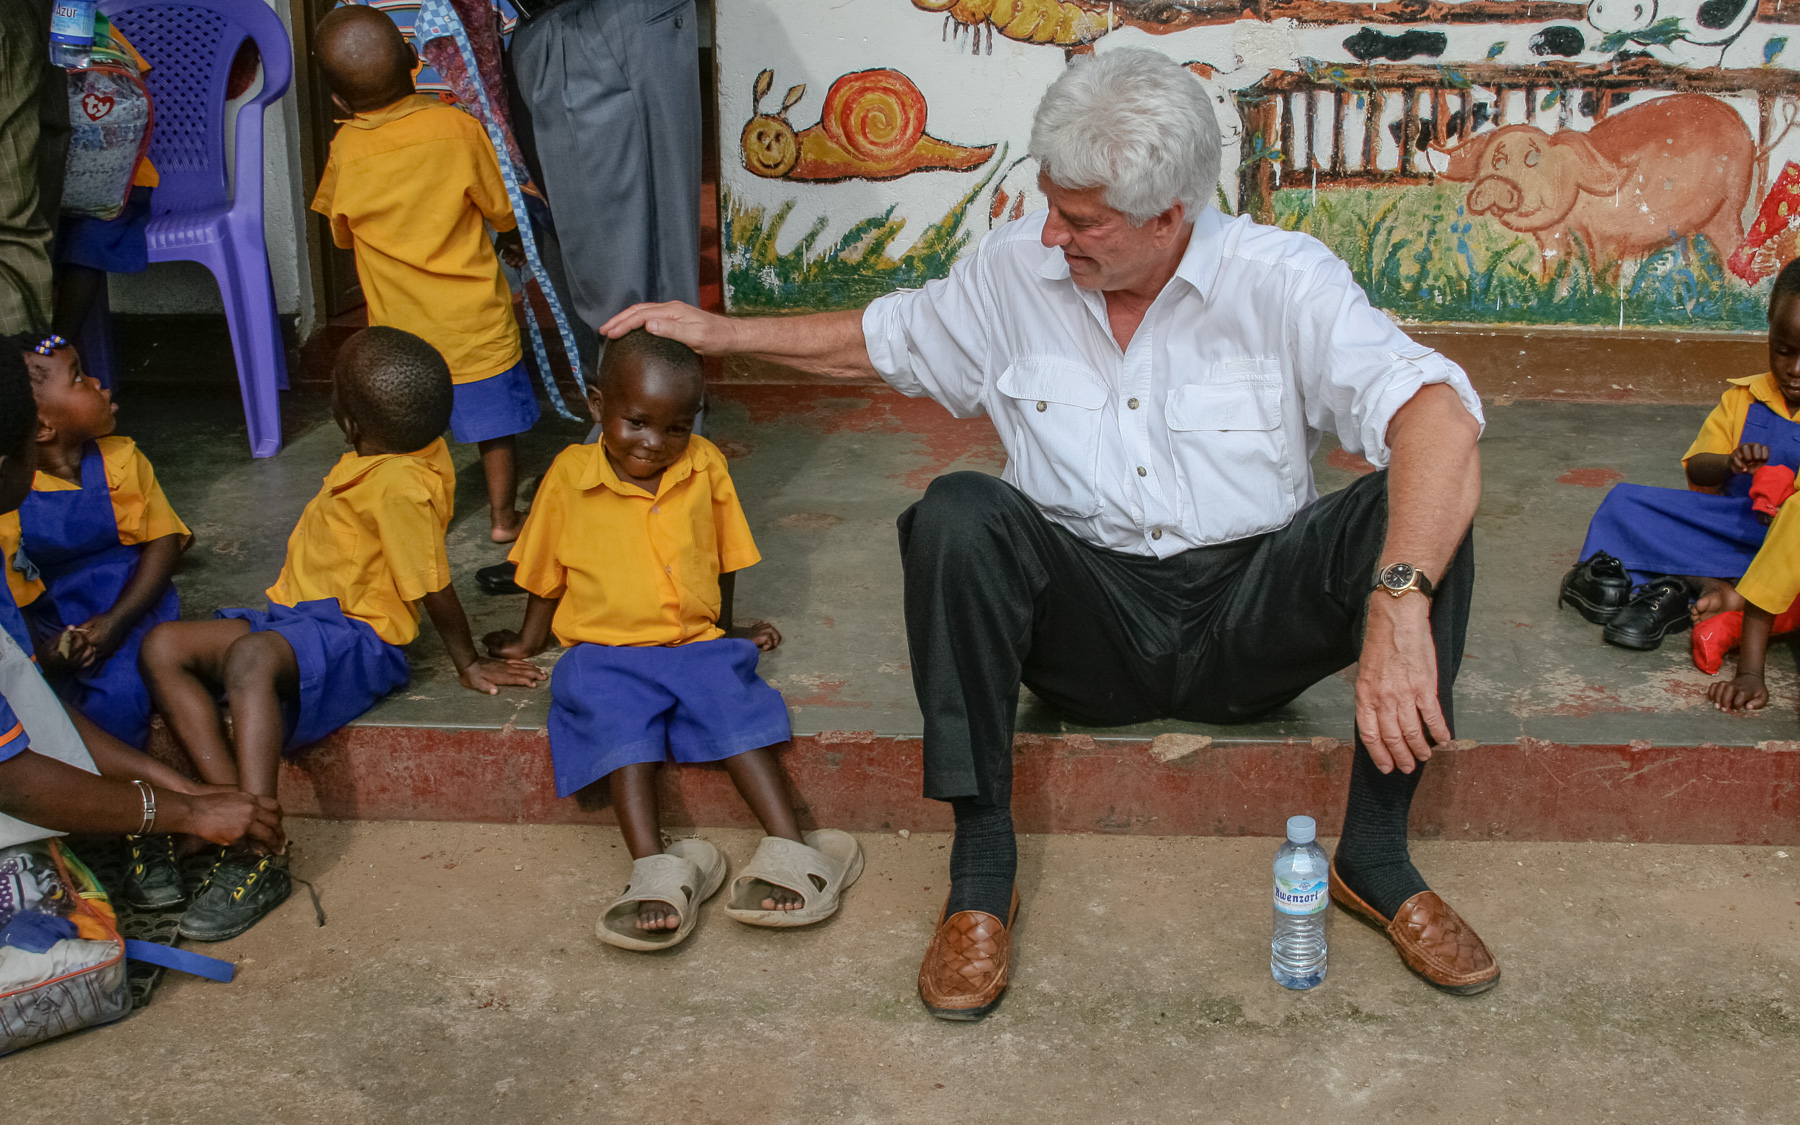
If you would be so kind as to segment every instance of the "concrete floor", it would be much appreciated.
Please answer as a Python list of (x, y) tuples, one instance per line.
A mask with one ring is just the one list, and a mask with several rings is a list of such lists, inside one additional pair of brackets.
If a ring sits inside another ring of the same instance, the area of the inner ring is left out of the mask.
[[(318, 884), (329, 925), (318, 929), (303, 890), (248, 935), (209, 949), (240, 967), (232, 985), (170, 975), (149, 1008), (123, 1023), (45, 1044), (2, 1062), (8, 1125), (73, 1122), (874, 1122), (1368, 1122), (1793, 1122), (1800, 1089), (1800, 859), (1771, 848), (1419, 842), (1418, 863), (1496, 951), (1506, 974), (1496, 991), (1466, 1000), (1435, 993), (1407, 973), (1378, 934), (1342, 915), (1334, 916), (1328, 981), (1312, 993), (1285, 993), (1267, 974), (1269, 840), (1072, 836), (1024, 838), (1015, 985), (996, 1015), (981, 1025), (941, 1024), (919, 1008), (913, 979), (944, 889), (944, 836), (863, 835), (869, 867), (836, 919), (803, 932), (753, 931), (708, 905), (693, 938), (668, 954), (630, 954), (598, 943), (592, 923), (629, 870), (616, 831), (609, 828), (295, 821), (296, 872)], [(755, 843), (748, 832), (707, 831), (738, 866)]]
[[(1502, 402), (1491, 405), (1483, 449), (1486, 490), (1477, 525), (1479, 583), (1457, 704), (1459, 737), (1495, 744), (1526, 736), (1567, 744), (1736, 744), (1793, 738), (1800, 699), (1790, 650), (1779, 645), (1770, 663), (1773, 704), (1756, 716), (1721, 716), (1703, 701), (1707, 679), (1691, 666), (1685, 634), (1649, 654), (1604, 646), (1597, 628), (1554, 606), (1557, 579), (1575, 559), (1589, 517), (1612, 481), (1679, 485), (1678, 457), (1705, 414), (1698, 406)], [(900, 572), (892, 522), (936, 474), (960, 468), (998, 472), (1004, 457), (986, 420), (954, 420), (933, 404), (873, 387), (736, 386), (720, 389), (711, 419), (713, 436), (725, 447), (765, 560), (739, 579), (739, 612), (777, 621), (787, 643), (763, 662), (764, 675), (786, 695), (798, 734), (845, 730), (912, 736), (921, 732), (901, 623)], [(275, 576), (294, 520), (344, 446), (316, 397), (285, 395), (291, 442), (278, 458), (254, 463), (244, 455), (241, 415), (230, 388), (154, 383), (122, 396), (121, 428), (141, 442), (198, 539), (179, 576), (186, 615), (198, 616), (224, 605), (261, 604), (261, 591)], [(374, 725), (536, 729), (548, 710), (547, 692), (508, 691), (495, 700), (461, 690), (430, 627), (413, 648), (413, 686), (378, 705), (363, 721)], [(1220, 740), (1349, 735), (1351, 680), (1348, 674), (1326, 680), (1287, 708), (1253, 724), (1227, 729), (1168, 722), (1109, 732), (1142, 736), (1167, 731), (1206, 733)], [(463, 473), (449, 551), (476, 633), (517, 623), (523, 600), (487, 598), (475, 590), (473, 570), (504, 555), (487, 540), (484, 487), (478, 470)], [(584, 428), (549, 418), (522, 442), (524, 469), (532, 476)], [(1361, 466), (1327, 440), (1315, 464), (1322, 490), (1343, 486)], [(1020, 729), (1041, 732), (1074, 729), (1025, 696)], [(459, 466), (473, 462), (473, 448), (454, 447)]]

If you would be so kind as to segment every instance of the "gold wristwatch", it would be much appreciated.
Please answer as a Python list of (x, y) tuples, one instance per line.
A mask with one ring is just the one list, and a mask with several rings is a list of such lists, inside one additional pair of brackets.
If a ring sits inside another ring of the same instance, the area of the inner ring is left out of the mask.
[(1432, 583), (1423, 573), (1411, 564), (1404, 562), (1395, 562), (1380, 570), (1377, 575), (1374, 590), (1386, 592), (1397, 599), (1410, 591), (1417, 590), (1429, 599), (1433, 597), (1435, 592)]

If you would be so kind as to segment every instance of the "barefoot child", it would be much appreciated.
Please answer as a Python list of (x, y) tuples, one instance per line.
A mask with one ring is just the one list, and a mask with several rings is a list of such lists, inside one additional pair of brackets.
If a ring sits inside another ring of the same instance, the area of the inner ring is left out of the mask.
[[(466, 687), (494, 695), (498, 685), (534, 686), (544, 674), (525, 662), (478, 659), (460, 603), (451, 584), (444, 536), (453, 511), (454, 471), (441, 435), (451, 409), (451, 383), (442, 358), (422, 339), (394, 328), (371, 328), (357, 334), (340, 349), (334, 373), (333, 412), (353, 451), (342, 456), (302, 514), (288, 541), (285, 565), (268, 593), (269, 609), (222, 609), (214, 620), (167, 623), (145, 641), (142, 663), (157, 707), (205, 780), (274, 799), (281, 755), (298, 751), (350, 722), (410, 678), (405, 646), (419, 634), (420, 607), (430, 615)], [(242, 933), (286, 898), (292, 886), (285, 856), (253, 847), (224, 852), (182, 919), (181, 933), (195, 940), (222, 940)], [(223, 690), (233, 719), (229, 741), (215, 699)]]
[(703, 388), (700, 360), (685, 346), (639, 330), (609, 343), (588, 396), (602, 441), (566, 448), (545, 475), (512, 556), (519, 584), (530, 593), (521, 631), (492, 633), (486, 640), (493, 655), (525, 658), (549, 647), (551, 632), (567, 649), (554, 669), (549, 731), (559, 797), (605, 778), (633, 865), (630, 883), (596, 925), (600, 938), (628, 950), (664, 949), (685, 939), (695, 923), (699, 905), (722, 885), (726, 861), (712, 845), (695, 839), (662, 846), (654, 780), (658, 762), (721, 762), (768, 835), (734, 884), (728, 914), (751, 925), (800, 926), (827, 918), (862, 868), (860, 846), (848, 833), (825, 829), (801, 835), (775, 751), (792, 736), (783, 699), (755, 673), (759, 655), (781, 643), (771, 624), (731, 627), (734, 573), (760, 560), (720, 450), (691, 431)]
[(41, 666), (74, 707), (113, 737), (141, 750), (149, 733), (150, 699), (138, 667), (139, 647), (150, 628), (179, 617), (179, 599), (170, 579), (192, 536), (169, 504), (149, 462), (130, 438), (114, 436), (116, 407), (107, 391), (84, 373), (76, 350), (58, 335), (40, 340), (25, 357), (37, 406), (38, 467), (32, 490), (19, 509), (19, 553), (45, 590), (24, 609)]
[(495, 153), (481, 125), (465, 112), (414, 91), (412, 72), (417, 57), (388, 17), (369, 6), (335, 8), (319, 23), (316, 56), (339, 108), (352, 115), (335, 136), (312, 209), (329, 217), (336, 245), (354, 249), (370, 324), (396, 327), (419, 335), (443, 354), (456, 387), (450, 426), (456, 441), (478, 444), (487, 484), (492, 540), (507, 544), (517, 537), (515, 437), (533, 426), (540, 412), (523, 358), (510, 292), (485, 227), (502, 232), (502, 250), (514, 265), (523, 264), (523, 252)]
[[(1800, 260), (1778, 274), (1769, 299), (1768, 373), (1732, 380), (1682, 460), (1690, 491), (1623, 483), (1613, 487), (1592, 519), (1579, 564), (1564, 579), (1561, 593), (1591, 621), (1605, 624), (1605, 641), (1634, 648), (1655, 649), (1665, 635), (1749, 602), (1773, 614), (1786, 610), (1800, 592), (1800, 514), (1779, 492), (1769, 495), (1769, 479), (1800, 466)], [(1749, 660), (1751, 623), (1746, 615), (1743, 658)], [(1627, 597), (1628, 582), (1640, 583)]]

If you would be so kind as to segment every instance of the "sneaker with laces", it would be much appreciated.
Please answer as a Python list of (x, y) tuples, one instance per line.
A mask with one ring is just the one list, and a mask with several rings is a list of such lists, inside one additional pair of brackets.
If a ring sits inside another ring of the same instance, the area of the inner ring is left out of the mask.
[(1580, 562), (1565, 575), (1561, 582), (1558, 604), (1559, 609), (1565, 604), (1573, 605), (1585, 620), (1597, 624), (1607, 624), (1628, 604), (1633, 594), (1632, 583), (1621, 561), (1603, 551), (1598, 551), (1587, 559)]
[(165, 835), (135, 835), (125, 838), (130, 852), (122, 898), (127, 905), (142, 910), (163, 910), (182, 904), (188, 897), (184, 887), (172, 837)]
[(291, 893), (292, 881), (286, 856), (234, 850), (222, 854), (195, 895), (181, 920), (180, 932), (183, 937), (199, 941), (222, 941), (242, 934), (283, 902)]
[(1680, 577), (1669, 576), (1657, 579), (1635, 589), (1631, 601), (1604, 627), (1603, 638), (1607, 643), (1639, 650), (1652, 650), (1658, 648), (1668, 633), (1686, 630), (1691, 626), (1689, 587)]

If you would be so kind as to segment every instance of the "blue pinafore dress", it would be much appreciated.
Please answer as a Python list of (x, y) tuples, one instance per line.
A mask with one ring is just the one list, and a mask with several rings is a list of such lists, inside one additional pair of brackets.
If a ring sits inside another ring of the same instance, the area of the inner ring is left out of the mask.
[[(37, 642), (53, 644), (66, 626), (81, 624), (112, 608), (135, 572), (144, 546), (121, 544), (102, 454), (92, 441), (83, 450), (80, 490), (32, 491), (20, 508), (21, 553), (44, 581), (47, 591), (23, 610)], [(147, 740), (151, 702), (138, 668), (138, 654), (145, 634), (156, 625), (179, 617), (179, 598), (172, 582), (105, 661), (68, 677), (57, 677), (61, 695), (96, 725), (131, 746), (141, 749)]]
[[(1768, 527), (1759, 520), (1749, 497), (1752, 475), (1739, 473), (1729, 480), (1722, 495), (1625, 483), (1615, 485), (1595, 513), (1579, 557), (1584, 560), (1602, 550), (1623, 562), (1635, 583), (1642, 583), (1663, 575), (1740, 579), (1762, 546)], [(1800, 469), (1800, 424), (1783, 418), (1761, 402), (1751, 404), (1738, 444), (1756, 442), (1769, 447), (1769, 464)]]

